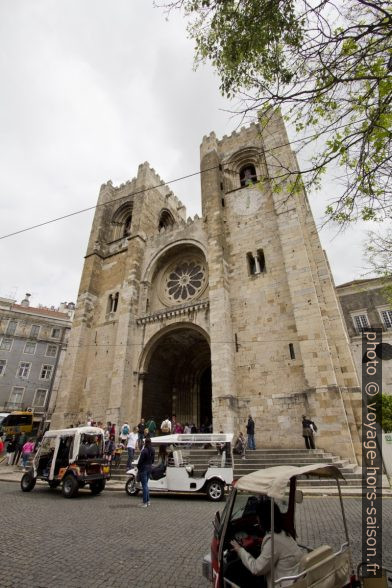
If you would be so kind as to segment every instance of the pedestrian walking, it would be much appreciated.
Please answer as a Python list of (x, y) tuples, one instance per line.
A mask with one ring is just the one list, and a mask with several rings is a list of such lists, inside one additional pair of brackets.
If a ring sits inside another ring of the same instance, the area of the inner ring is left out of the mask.
[(248, 449), (250, 450), (254, 450), (256, 449), (255, 444), (255, 423), (251, 415), (249, 415), (247, 424), (246, 429), (248, 440)]
[(22, 453), (22, 451), (23, 447), (27, 440), (27, 436), (26, 433), (22, 432), (21, 434), (16, 436), (16, 446), (14, 458), (14, 465), (18, 465), (19, 460)]
[(32, 439), (28, 440), (27, 440), (22, 449), (22, 464), (24, 471), (26, 468), (31, 455), (33, 454), (35, 448), (35, 444)]
[(138, 431), (136, 426), (133, 431), (128, 435), (127, 442), (127, 451), (128, 455), (127, 460), (127, 469), (130, 469), (132, 467), (132, 463), (134, 458), (135, 450), (137, 445), (138, 439)]
[(315, 444), (314, 435), (317, 431), (317, 427), (314, 422), (306, 417), (306, 415), (302, 415), (302, 435), (305, 441), (305, 447), (308, 449), (315, 449)]
[(145, 508), (150, 506), (149, 490), (148, 485), (149, 480), (151, 472), (152, 466), (155, 456), (155, 451), (151, 444), (151, 440), (148, 436), (144, 441), (144, 446), (141, 452), (137, 466), (143, 491), (143, 501), (140, 506)]

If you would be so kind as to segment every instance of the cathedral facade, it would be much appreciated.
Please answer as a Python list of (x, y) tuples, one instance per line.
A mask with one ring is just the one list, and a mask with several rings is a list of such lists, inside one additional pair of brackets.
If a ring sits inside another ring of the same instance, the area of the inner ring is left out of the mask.
[(140, 165), (136, 179), (115, 188), (110, 181), (101, 187), (86, 256), (52, 427), (68, 426), (91, 415), (97, 420), (136, 424), (141, 416), (161, 422), (165, 416), (175, 413), (180, 423), (213, 421), (214, 431), (236, 432), (243, 429), (249, 413), (256, 421), (256, 439), (262, 447), (303, 447), (301, 415), (307, 414), (319, 427), (318, 446), (351, 459), (360, 461), (359, 429), (361, 397), (346, 331), (325, 253), (322, 249), (305, 193), (291, 195), (284, 189), (274, 190), (269, 178), (277, 176), (277, 165), (296, 172), (296, 162), (280, 115), (276, 114), (263, 131), (256, 123), (220, 140), (212, 133), (201, 143), (201, 175), (202, 216), (186, 220), (185, 208), (147, 163)]

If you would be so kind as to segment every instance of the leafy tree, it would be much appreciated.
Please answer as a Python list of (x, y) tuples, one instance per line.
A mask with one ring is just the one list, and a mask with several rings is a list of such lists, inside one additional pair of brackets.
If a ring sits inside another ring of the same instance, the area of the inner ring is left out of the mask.
[(377, 396), (376, 404), (376, 408), (377, 422), (380, 423), (385, 433), (386, 432), (392, 432), (392, 396), (390, 395), (383, 394)]
[[(219, 73), (222, 93), (228, 97), (241, 96), (242, 104), (240, 111), (246, 117), (260, 111), (262, 124), (278, 106), (301, 139), (297, 144), (298, 149), (311, 145), (313, 156), (308, 166), (299, 172), (306, 187), (318, 187), (327, 166), (337, 166), (339, 181), (343, 187), (326, 209), (328, 218), (343, 223), (361, 218), (367, 220), (392, 216), (391, 186), (392, 58), (392, 8), (390, 0), (282, 0), (161, 0), (156, 3), (169, 11), (182, 8), (189, 20), (188, 33), (196, 42), (195, 65), (210, 60)], [(303, 184), (290, 177), (298, 172), (282, 170), (279, 177), (294, 188)]]
[(370, 266), (371, 271), (382, 278), (384, 283), (384, 291), (388, 301), (392, 304), (392, 229), (389, 229), (384, 235), (374, 232), (370, 232), (368, 236), (368, 240), (365, 246), (365, 254)]

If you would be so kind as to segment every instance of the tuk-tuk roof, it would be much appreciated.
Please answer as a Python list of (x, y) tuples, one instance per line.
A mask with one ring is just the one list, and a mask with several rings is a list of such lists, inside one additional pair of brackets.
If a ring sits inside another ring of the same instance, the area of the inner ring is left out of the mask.
[(63, 435), (66, 436), (70, 436), (78, 434), (81, 435), (81, 434), (94, 435), (104, 434), (103, 429), (97, 427), (87, 426), (83, 426), (81, 427), (77, 427), (65, 429), (57, 430), (53, 429), (45, 432), (44, 437), (48, 438), (49, 437), (55, 437)]
[(211, 443), (211, 444), (218, 443), (227, 442), (231, 443), (234, 435), (231, 433), (221, 433), (217, 434), (209, 433), (200, 433), (198, 434), (179, 434), (163, 435), (156, 437), (151, 438), (152, 443), (161, 445), (164, 444), (190, 444), (190, 443), (194, 444), (198, 443), (202, 444)]
[(339, 479), (344, 477), (338, 468), (333, 465), (328, 465), (321, 463), (318, 463), (300, 467), (288, 465), (277, 466), (255, 471), (238, 479), (236, 483), (236, 489), (249, 492), (253, 494), (263, 494), (278, 499), (282, 499), (286, 492), (288, 484), (291, 478), (303, 475), (307, 475)]

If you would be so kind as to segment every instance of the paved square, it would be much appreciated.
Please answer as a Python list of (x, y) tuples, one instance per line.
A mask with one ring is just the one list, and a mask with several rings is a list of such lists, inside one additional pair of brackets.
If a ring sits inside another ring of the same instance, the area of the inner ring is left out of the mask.
[[(0, 587), (58, 588), (96, 588), (152, 587), (189, 588), (207, 587), (208, 583), (201, 577), (201, 563), (204, 554), (208, 552), (212, 531), (212, 520), (217, 509), (223, 508), (224, 503), (213, 504), (200, 497), (152, 496), (152, 507), (147, 509), (139, 508), (140, 498), (131, 498), (122, 492), (107, 491), (96, 497), (83, 490), (76, 499), (63, 499), (60, 489), (52, 490), (45, 486), (38, 486), (30, 493), (22, 493), (17, 483), (0, 482), (1, 526), (0, 559)], [(322, 533), (322, 541), (337, 546), (343, 537), (341, 522), (336, 516), (339, 510), (338, 498), (306, 498), (303, 505), (299, 505), (297, 510), (301, 542), (312, 544)], [(357, 560), (360, 543), (360, 499), (348, 498), (344, 501)], [(392, 499), (384, 499), (383, 508), (384, 515), (383, 536), (385, 562), (392, 566)]]

